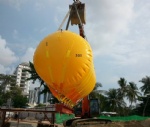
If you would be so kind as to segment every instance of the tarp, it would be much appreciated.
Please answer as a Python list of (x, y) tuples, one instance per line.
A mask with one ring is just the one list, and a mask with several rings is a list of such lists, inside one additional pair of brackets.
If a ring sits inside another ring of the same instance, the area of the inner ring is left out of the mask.
[(70, 119), (75, 118), (75, 115), (73, 114), (64, 114), (56, 113), (55, 116), (55, 123), (58, 124), (62, 123), (67, 120)]
[(136, 115), (131, 115), (133, 116), (100, 116), (96, 118), (103, 119), (108, 119), (114, 121), (131, 121), (135, 120), (138, 121), (145, 120), (149, 118), (150, 118), (150, 115), (149, 117), (145, 117)]

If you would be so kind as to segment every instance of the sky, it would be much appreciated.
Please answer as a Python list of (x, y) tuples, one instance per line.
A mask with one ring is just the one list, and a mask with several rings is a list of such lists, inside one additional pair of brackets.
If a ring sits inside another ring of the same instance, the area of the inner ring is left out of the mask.
[[(135, 82), (139, 88), (143, 85), (139, 82), (142, 78), (146, 76), (150, 76), (150, 42), (150, 14), (149, 16), (150, 8), (150, 0), (85, 0), (79, 0), (86, 5), (86, 24), (84, 25), (85, 31), (88, 41), (92, 48), (94, 56), (94, 64), (96, 75), (97, 82), (101, 82), (103, 86), (101, 89), (107, 90), (111, 88), (117, 88), (119, 87), (117, 82), (121, 77), (125, 78), (128, 82)], [(8, 74), (12, 74), (17, 65), (23, 62), (27, 62), (32, 61), (34, 52), (37, 46), (43, 38), (52, 33), (57, 31), (69, 9), (69, 5), (73, 3), (73, 0), (0, 0), (0, 73)], [(75, 26), (70, 26), (69, 30), (74, 32), (78, 34), (78, 28), (75, 24)], [(65, 29), (66, 24), (64, 24), (63, 29)]]

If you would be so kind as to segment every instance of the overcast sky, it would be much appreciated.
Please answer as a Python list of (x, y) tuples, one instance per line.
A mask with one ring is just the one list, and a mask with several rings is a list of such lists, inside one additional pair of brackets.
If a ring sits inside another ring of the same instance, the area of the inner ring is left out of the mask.
[[(86, 4), (86, 25), (84, 26), (86, 35), (91, 46), (93, 50), (94, 56), (94, 62), (97, 80), (99, 82), (103, 85), (102, 89), (117, 88), (118, 86), (117, 81), (121, 78), (119, 77), (124, 77), (128, 82), (132, 81), (136, 83), (139, 88), (142, 84), (138, 82), (145, 76), (150, 76), (150, 32), (150, 0), (80, 0)], [(32, 61), (34, 52), (36, 47), (43, 38), (48, 35), (56, 31), (61, 23), (63, 19), (68, 11), (69, 4), (73, 4), (73, 0), (0, 0), (0, 73), (11, 74), (19, 63)], [(68, 30), (78, 33), (78, 26), (70, 26)]]

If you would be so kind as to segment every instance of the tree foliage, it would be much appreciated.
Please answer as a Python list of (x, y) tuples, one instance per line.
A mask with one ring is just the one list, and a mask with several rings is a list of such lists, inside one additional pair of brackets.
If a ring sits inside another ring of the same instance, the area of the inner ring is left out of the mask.
[(141, 91), (145, 94), (143, 95), (150, 94), (150, 76), (147, 76), (143, 78), (138, 82), (144, 83), (143, 84), (143, 85), (141, 88), (140, 86)]
[[(11, 106), (10, 105), (16, 108), (22, 107), (26, 106), (26, 105), (28, 101), (27, 97), (23, 96), (20, 87), (16, 86), (16, 81), (14, 75), (12, 75), (0, 74), (0, 106), (9, 106), (7, 105)], [(9, 91), (5, 90), (5, 89), (7, 85), (10, 85), (10, 89)], [(8, 100), (12, 100), (9, 103), (8, 105)]]
[(100, 94), (100, 90), (99, 92), (98, 88), (102, 87), (102, 84), (98, 82), (97, 81), (93, 90), (89, 95), (90, 99), (94, 98), (98, 98), (99, 94)]
[[(118, 81), (119, 88), (112, 88), (107, 91), (101, 90), (102, 84), (98, 82), (96, 83), (94, 88), (92, 92), (90, 94), (90, 99), (97, 98), (100, 100), (100, 110), (103, 111), (114, 111), (121, 115), (125, 115), (134, 114), (146, 116), (150, 115), (150, 108), (149, 110), (150, 104), (150, 76), (146, 76), (139, 81), (143, 84), (140, 88), (141, 92), (139, 90), (137, 86), (138, 85), (133, 82), (127, 82), (126, 78), (121, 77)], [(0, 74), (0, 105), (6, 104), (8, 99), (12, 98), (11, 99), (13, 102), (13, 106), (18, 108), (19, 107), (23, 107), (27, 105), (28, 99), (24, 96), (21, 94), (21, 90), (19, 87), (15, 86), (16, 84), (13, 75), (10, 75)], [(44, 93), (50, 92), (50, 91), (46, 84), (40, 77), (37, 73), (34, 67), (33, 63), (29, 62), (31, 70), (25, 70), (28, 71), (31, 75), (32, 76), (26, 80), (32, 80), (34, 84), (37, 79), (40, 83), (40, 88), (42, 85), (44, 89), (41, 93), (46, 94)], [(9, 84), (11, 84), (11, 90), (9, 91), (5, 91), (5, 87)], [(130, 102), (130, 106), (128, 107), (126, 103), (126, 99)], [(132, 105), (132, 104), (134, 103), (135, 104), (134, 109)], [(58, 101), (57, 99), (54, 101)]]
[[(32, 80), (32, 81), (34, 85), (35, 81), (39, 81), (40, 83), (40, 87), (44, 86), (43, 87), (43, 88), (40, 94), (51, 93), (51, 92), (47, 85), (41, 77), (39, 76), (34, 67), (34, 64), (31, 62), (29, 62), (30, 68), (31, 69), (25, 70), (30, 73), (31, 76), (26, 80)], [(53, 96), (54, 103), (58, 103), (58, 99)]]
[(34, 84), (37, 79), (40, 83), (40, 86), (45, 85), (44, 81), (42, 79), (37, 73), (32, 62), (29, 62), (30, 69), (24, 70), (28, 72), (29, 72), (31, 76), (26, 80), (32, 80), (33, 84)]
[(133, 82), (129, 82), (129, 84), (127, 86), (126, 92), (126, 96), (130, 103), (131, 103), (131, 107), (133, 102), (136, 103), (139, 97), (140, 95), (141, 97), (141, 94), (138, 90), (138, 89), (137, 85)]
[(114, 112), (118, 112), (120, 109), (125, 107), (126, 105), (126, 104), (123, 99), (121, 99), (118, 95), (118, 90), (113, 88), (114, 89), (108, 89), (110, 90), (106, 93), (107, 99), (107, 105), (109, 105), (109, 110)]
[(5, 89), (7, 85), (14, 86), (16, 85), (16, 81), (14, 77), (14, 75), (0, 74), (0, 93), (3, 92), (5, 92)]
[(27, 106), (28, 98), (27, 97), (20, 94), (21, 95), (18, 95), (12, 98), (13, 103), (13, 107), (16, 108), (23, 108)]

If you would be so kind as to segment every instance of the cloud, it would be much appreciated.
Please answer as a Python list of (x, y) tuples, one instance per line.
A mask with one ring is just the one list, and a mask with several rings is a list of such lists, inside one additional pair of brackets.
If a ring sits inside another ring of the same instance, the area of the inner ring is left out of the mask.
[[(142, 70), (143, 66), (147, 67), (150, 63), (150, 55), (149, 44), (150, 36), (149, 38), (150, 26), (150, 18), (147, 12), (149, 12), (150, 10), (150, 4), (149, 2), (129, 0), (121, 0), (123, 1), (117, 0), (112, 1), (108, 0), (95, 0), (94, 2), (89, 0), (90, 1), (85, 1), (87, 8), (87, 23), (85, 27), (85, 31), (87, 34), (88, 40), (91, 45), (94, 52), (95, 59), (99, 59), (98, 58), (103, 56), (104, 57), (110, 58), (112, 59), (107, 59), (111, 64), (124, 67), (127, 66), (131, 68), (138, 69), (142, 72)], [(149, 72), (144, 69), (144, 73)]]
[(87, 9), (87, 14), (86, 12), (87, 18), (86, 33), (87, 33), (89, 40), (92, 46), (95, 51), (99, 51), (100, 54), (101, 52), (101, 48), (105, 47), (115, 44), (119, 34), (121, 33), (123, 34), (128, 33), (128, 26), (129, 24), (135, 16), (133, 8), (134, 6), (134, 0), (121, 0), (123, 1), (117, 0), (112, 0), (114, 1), (106, 0), (95, 0), (94, 2), (89, 0), (90, 1), (86, 1)]
[(34, 5), (36, 10), (38, 11), (42, 11), (46, 9), (46, 8), (53, 9), (53, 13), (54, 13), (59, 9), (65, 10), (69, 9), (64, 6), (68, 6), (69, 3), (74, 3), (69, 0), (65, 0), (65, 2), (64, 2), (61, 0), (56, 0), (58, 1), (54, 0), (47, 0), (43, 1), (39, 0), (35, 0), (37, 1), (34, 1)]
[(4, 66), (0, 64), (0, 74), (13, 74), (16, 67), (15, 66), (11, 66), (5, 67)]
[(20, 10), (22, 5), (28, 1), (26, 0), (0, 0), (0, 3), (4, 3), (9, 5), (9, 6), (13, 7), (17, 10), (19, 11)]
[(138, 44), (135, 44), (139, 42), (133, 42), (132, 44), (128, 45), (129, 44), (123, 45), (115, 45), (115, 46), (111, 52), (110, 55), (112, 57), (116, 60), (117, 63), (115, 64), (120, 65), (128, 65), (133, 66), (138, 65), (136, 66), (141, 66), (145, 64), (145, 65), (149, 65), (150, 63), (150, 52), (148, 48), (147, 46), (146, 48), (146, 44), (141, 45), (143, 44), (136, 45)]
[(117, 82), (120, 77), (124, 77), (128, 82), (132, 81), (136, 83), (140, 87), (142, 84), (138, 81), (147, 75), (150, 75), (150, 67), (149, 69), (150, 61), (150, 54), (149, 45), (150, 35), (149, 37), (150, 29), (150, 16), (146, 13), (150, 11), (150, 1), (144, 1), (136, 0), (138, 1), (130, 0), (121, 0), (123, 1), (116, 0), (112, 1), (108, 0), (96, 0), (94, 1), (85, 1), (86, 5), (86, 9), (87, 23), (85, 26), (85, 30), (88, 40), (91, 45), (94, 52), (94, 59), (95, 63), (100, 63), (96, 64), (95, 68), (97, 73), (97, 80), (103, 84), (103, 88), (107, 89), (114, 87), (118, 87)]
[(2, 39), (1, 35), (0, 37), (0, 64), (6, 67), (7, 66), (8, 66), (14, 63), (18, 60), (18, 57), (14, 55), (16, 54), (8, 47), (7, 47), (6, 43), (7, 43), (5, 39)]
[(25, 54), (21, 57), (21, 62), (29, 62), (29, 61), (33, 62), (33, 56), (35, 49), (34, 49), (31, 47), (30, 47), (26, 50)]
[[(120, 36), (120, 34), (118, 34), (118, 39), (114, 45), (110, 48), (110, 46), (107, 51), (108, 53), (106, 54), (114, 58), (117, 65), (127, 65), (135, 68), (135, 67), (141, 70), (141, 71), (148, 72), (147, 70), (143, 68), (143, 66), (148, 67), (150, 63), (150, 57), (149, 42), (150, 38), (149, 34), (150, 30), (150, 23), (149, 25), (150, 18), (147, 14), (146, 12), (150, 11), (150, 3), (141, 2), (139, 3), (135, 3), (134, 14), (136, 15), (132, 21), (128, 26), (129, 32), (128, 30), (128, 34)], [(138, 6), (138, 10), (137, 8)]]
[[(149, 75), (150, 56), (149, 44), (150, 36), (149, 38), (150, 28), (150, 17), (148, 12), (150, 11), (150, 3), (148, 0), (144, 1), (138, 0), (93, 0), (80, 0), (86, 4), (86, 14), (87, 22), (85, 26), (85, 32), (87, 36), (88, 40), (92, 47), (94, 54), (94, 59), (96, 64), (95, 68), (97, 72), (97, 78), (100, 82), (104, 83), (104, 87), (108, 87), (117, 86), (117, 81), (121, 77), (125, 77), (129, 81), (137, 81), (146, 75)], [(24, 13), (17, 12), (15, 11), (16, 16), (21, 16), (19, 15), (31, 12), (25, 19), (26, 24), (29, 19), (35, 23), (29, 22), (32, 27), (27, 27), (21, 31), (22, 27), (16, 28), (20, 25), (16, 22), (23, 18), (21, 17), (17, 17), (20, 19), (15, 21), (17, 25), (14, 25), (13, 38), (15, 40), (10, 42), (8, 45), (13, 47), (13, 52), (6, 44), (6, 40), (0, 38), (0, 41), (5, 41), (0, 43), (0, 49), (3, 47), (5, 50), (4, 55), (6, 59), (6, 49), (10, 50), (8, 56), (11, 56), (11, 59), (4, 60), (0, 53), (0, 68), (1, 72), (5, 72), (11, 70), (8, 66), (15, 62), (17, 58), (14, 52), (20, 57), (20, 62), (25, 62), (32, 61), (34, 50), (34, 46), (48, 33), (53, 31), (58, 28), (69, 9), (69, 5), (74, 1), (66, 0), (65, 1), (59, 0), (48, 0), (44, 1), (38, 0), (26, 0), (22, 1), (18, 0), (0, 0), (0, 5), (2, 2), (19, 10), (19, 9)], [(76, 31), (78, 34), (78, 26), (73, 26), (69, 25), (69, 30)], [(38, 34), (30, 33), (32, 32), (29, 28), (38, 30), (34, 32)], [(5, 22), (5, 27), (8, 28), (8, 26)], [(6, 32), (5, 37), (8, 32), (8, 31), (6, 28)], [(1, 61), (5, 61), (2, 65)], [(25, 8), (21, 10), (22, 6)], [(7, 40), (13, 40), (8, 38), (7, 38)], [(36, 16), (38, 17), (36, 20)], [(9, 60), (10, 62), (6, 61)]]
[(6, 74), (9, 70), (10, 72), (10, 68), (6, 67), (4, 67), (4, 66), (0, 64), (0, 74)]

